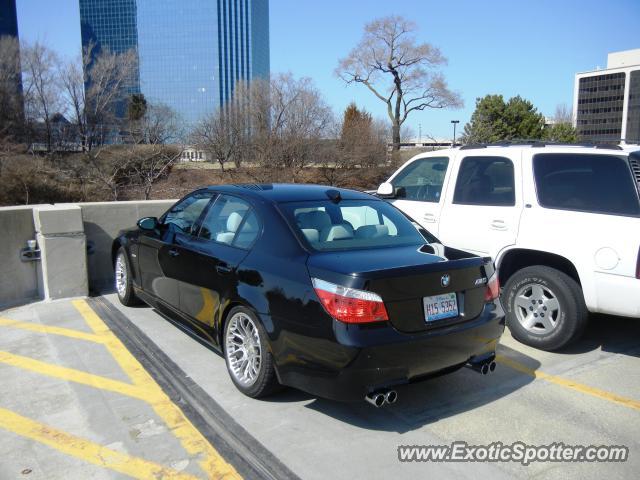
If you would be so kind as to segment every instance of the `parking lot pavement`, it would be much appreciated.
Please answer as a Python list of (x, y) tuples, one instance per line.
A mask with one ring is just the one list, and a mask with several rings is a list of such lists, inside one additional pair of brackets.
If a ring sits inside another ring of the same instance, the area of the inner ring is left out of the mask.
[(0, 478), (70, 479), (135, 477), (140, 478), (202, 478), (207, 471), (221, 478), (240, 478), (237, 472), (191, 423), (83, 299), (36, 304), (0, 313)]
[[(114, 311), (108, 323), (115, 332), (124, 329), (139, 332), (138, 341), (159, 351), (138, 360), (156, 378), (154, 363), (172, 362), (176, 382), (192, 382), (182, 392), (186, 403), (179, 406), (188, 414), (190, 397), (195, 395), (201, 417), (212, 423), (222, 423), (240, 434), (217, 437), (204, 434), (220, 465), (236, 465), (240, 475), (257, 478), (264, 476), (242, 466), (229, 448), (239, 438), (237, 449), (251, 450), (257, 457), (273, 456), (284, 473), (310, 479), (399, 478), (443, 477), (474, 478), (490, 474), (493, 478), (601, 478), (633, 478), (640, 467), (640, 358), (640, 321), (610, 317), (595, 317), (582, 341), (564, 353), (542, 352), (519, 344), (506, 333), (499, 348), (499, 364), (495, 373), (485, 377), (466, 369), (447, 376), (398, 389), (398, 403), (379, 410), (366, 403), (344, 404), (319, 399), (291, 389), (261, 401), (249, 399), (236, 390), (227, 374), (223, 358), (147, 307), (127, 308), (119, 305), (114, 294), (99, 300), (104, 308), (88, 303), (103, 317)], [(119, 392), (87, 386), (73, 379), (37, 372), (14, 360), (19, 356), (81, 370), (119, 382), (136, 381), (102, 347), (86, 340), (10, 326), (0, 321), (0, 349), (14, 355), (0, 358), (0, 380), (5, 387), (0, 395), (0, 474), (31, 468), (30, 478), (55, 478), (58, 472), (72, 472), (63, 478), (111, 477), (115, 471), (92, 465), (92, 461), (16, 430), (9, 415), (17, 414), (119, 452), (167, 468), (202, 477), (204, 469), (193, 459), (202, 457), (185, 451), (184, 442), (172, 434), (156, 411), (145, 402)], [(472, 445), (521, 442), (538, 446), (561, 442), (567, 445), (626, 445), (631, 450), (627, 463), (533, 463), (525, 467), (517, 463), (399, 463), (398, 445), (447, 445), (454, 441), (465, 441)], [(0, 314), (3, 319), (51, 325), (49, 319), (56, 317), (59, 326), (90, 334), (93, 330), (77, 312), (77, 303), (62, 302), (29, 306)], [(208, 426), (194, 422), (203, 433)], [(149, 431), (148, 437), (130, 432)], [(160, 381), (166, 392), (173, 387)]]

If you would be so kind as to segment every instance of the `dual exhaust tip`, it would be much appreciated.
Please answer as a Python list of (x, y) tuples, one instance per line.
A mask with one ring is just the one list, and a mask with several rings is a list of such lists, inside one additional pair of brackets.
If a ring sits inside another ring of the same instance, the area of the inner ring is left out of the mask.
[(494, 372), (496, 368), (496, 364), (495, 360), (485, 361), (487, 362), (475, 363), (468, 363), (466, 366), (471, 369), (478, 372), (483, 375), (486, 375)]
[[(370, 393), (365, 396), (365, 400), (369, 403), (378, 408), (382, 407), (387, 404), (395, 404), (399, 396), (395, 390), (381, 390), (379, 391)], [(491, 359), (483, 362), (471, 363), (467, 363), (466, 366), (471, 369), (478, 372), (482, 375), (487, 375), (494, 372), (496, 368), (496, 363), (494, 359)]]
[(365, 400), (376, 407), (379, 408), (387, 404), (395, 404), (399, 396), (395, 390), (385, 390), (371, 393), (365, 396)]

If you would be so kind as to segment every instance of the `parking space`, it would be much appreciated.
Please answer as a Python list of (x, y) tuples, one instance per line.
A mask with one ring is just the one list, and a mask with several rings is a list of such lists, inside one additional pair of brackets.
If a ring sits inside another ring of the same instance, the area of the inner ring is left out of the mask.
[[(122, 475), (144, 478), (183, 476), (210, 478), (242, 476), (246, 478), (297, 476), (304, 478), (418, 478), (447, 475), (468, 478), (490, 475), (495, 478), (534, 477), (632, 478), (640, 466), (638, 431), (640, 424), (640, 321), (611, 317), (595, 317), (582, 341), (564, 353), (545, 353), (519, 344), (506, 333), (500, 346), (496, 373), (486, 376), (464, 369), (454, 374), (398, 389), (398, 403), (379, 410), (365, 403), (345, 404), (319, 399), (291, 389), (259, 402), (239, 394), (228, 377), (223, 359), (150, 308), (122, 308), (113, 294), (100, 299), (36, 304), (0, 313), (0, 478), (15, 478), (28, 469), (28, 478), (117, 478)], [(482, 444), (523, 442), (539, 446), (559, 442), (569, 445), (627, 445), (631, 453), (626, 463), (534, 463), (526, 467), (516, 463), (399, 463), (398, 445), (447, 445), (454, 441)], [(264, 471), (250, 466), (252, 453), (258, 460), (270, 457)], [(231, 432), (210, 433), (210, 424), (229, 428)], [(133, 334), (140, 346), (117, 338)]]
[(238, 473), (201, 434), (108, 328), (84, 299), (65, 301), (38, 304), (2, 313), (0, 320), (0, 382), (3, 386), (0, 405), (0, 478), (17, 478), (21, 473), (32, 478), (110, 478), (119, 474), (142, 478), (199, 478), (205, 471), (218, 478), (239, 478)]

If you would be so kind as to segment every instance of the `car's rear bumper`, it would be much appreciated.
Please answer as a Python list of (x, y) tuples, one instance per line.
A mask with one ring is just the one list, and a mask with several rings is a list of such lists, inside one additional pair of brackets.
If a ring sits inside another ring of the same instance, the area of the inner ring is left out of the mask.
[(504, 314), (500, 304), (486, 306), (479, 316), (465, 323), (416, 334), (404, 334), (387, 325), (374, 329), (362, 329), (336, 322), (334, 339), (290, 337), (287, 332), (281, 332), (281, 338), (275, 342), (274, 351), (279, 377), (282, 383), (322, 397), (345, 401), (363, 400), (366, 394), (377, 390), (411, 382), (448, 372), (468, 362), (481, 361), (494, 355), (498, 341), (504, 330)]

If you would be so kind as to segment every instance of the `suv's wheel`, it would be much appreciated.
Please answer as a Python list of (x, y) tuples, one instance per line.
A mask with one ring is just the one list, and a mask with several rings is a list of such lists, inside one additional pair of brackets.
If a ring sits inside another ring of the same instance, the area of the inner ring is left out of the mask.
[(121, 303), (126, 306), (132, 306), (138, 304), (139, 302), (133, 290), (132, 281), (130, 273), (130, 267), (125, 249), (121, 246), (117, 253), (114, 269), (115, 277), (115, 286), (118, 297)]
[(587, 322), (588, 314), (581, 288), (575, 280), (559, 270), (544, 266), (532, 266), (517, 271), (509, 278), (502, 292), (502, 301), (506, 311), (507, 324), (514, 338), (527, 345), (545, 350), (556, 350), (576, 339), (581, 335)]
[(276, 390), (279, 386), (276, 375), (273, 359), (267, 342), (266, 333), (258, 319), (249, 309), (242, 307), (235, 307), (228, 314), (223, 336), (225, 358), (228, 371), (233, 382), (241, 392), (250, 397), (257, 398), (265, 396)]

